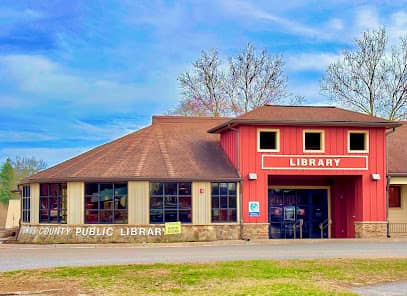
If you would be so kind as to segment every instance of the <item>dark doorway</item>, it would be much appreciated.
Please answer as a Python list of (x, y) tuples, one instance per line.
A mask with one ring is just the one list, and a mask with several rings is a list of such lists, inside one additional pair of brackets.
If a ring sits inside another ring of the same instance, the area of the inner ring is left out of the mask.
[[(302, 238), (321, 238), (321, 233), (320, 224), (328, 221), (328, 189), (269, 189), (268, 195), (269, 205), (269, 237), (273, 239), (281, 239), (300, 238), (302, 227)], [(328, 227), (323, 228), (323, 238), (328, 238)]]

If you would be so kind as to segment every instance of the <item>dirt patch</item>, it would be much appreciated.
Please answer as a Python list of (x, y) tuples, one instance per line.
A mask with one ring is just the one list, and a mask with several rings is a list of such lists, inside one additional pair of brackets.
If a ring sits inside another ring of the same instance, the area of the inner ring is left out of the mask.
[(79, 280), (63, 279), (58, 279), (46, 278), (40, 275), (40, 270), (36, 274), (31, 273), (29, 274), (21, 273), (16, 276), (0, 275), (0, 295), (6, 295), (18, 292), (25, 292), (24, 295), (60, 295), (64, 296), (73, 295), (97, 295), (90, 290), (82, 288)]

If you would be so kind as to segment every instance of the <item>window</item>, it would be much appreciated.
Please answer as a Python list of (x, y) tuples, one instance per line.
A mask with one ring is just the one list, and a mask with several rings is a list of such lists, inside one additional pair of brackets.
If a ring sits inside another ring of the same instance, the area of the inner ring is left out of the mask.
[(30, 221), (30, 186), (26, 185), (24, 187), (23, 185), (22, 198), (22, 222), (29, 223)]
[(237, 198), (236, 183), (212, 183), (211, 198), (211, 221), (216, 223), (217, 222), (237, 222)]
[(400, 208), (401, 206), (401, 193), (400, 186), (390, 186), (389, 189), (389, 207), (392, 208)]
[(348, 152), (368, 152), (368, 133), (365, 131), (349, 131), (348, 138)]
[(124, 224), (128, 223), (128, 188), (127, 183), (85, 183), (85, 224)]
[(58, 224), (63, 223), (67, 223), (66, 205), (67, 203), (67, 183), (54, 183), (50, 184), (46, 183), (42, 183), (40, 186), (40, 204), (39, 223), (54, 223)]
[(150, 223), (154, 224), (158, 223), (175, 222), (179, 221), (183, 223), (192, 223), (192, 200), (191, 193), (192, 183), (174, 183), (150, 183)]
[(258, 151), (262, 151), (277, 152), (279, 151), (279, 130), (275, 129), (259, 129), (258, 132)]
[(306, 130), (303, 133), (303, 148), (304, 152), (324, 152), (324, 131)]

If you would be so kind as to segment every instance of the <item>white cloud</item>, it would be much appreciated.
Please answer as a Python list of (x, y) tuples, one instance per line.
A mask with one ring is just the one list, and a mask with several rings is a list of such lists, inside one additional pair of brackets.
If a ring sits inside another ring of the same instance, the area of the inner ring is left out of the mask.
[(341, 55), (330, 53), (321, 53), (318, 52), (314, 53), (305, 53), (293, 55), (288, 56), (286, 60), (288, 70), (297, 72), (300, 71), (325, 71), (330, 63), (338, 59)]
[(56, 138), (52, 136), (41, 133), (38, 133), (26, 131), (18, 131), (0, 130), (0, 140), (6, 141), (17, 142), (26, 142), (27, 140), (32, 141), (44, 141), (55, 140)]
[(333, 18), (329, 20), (326, 25), (328, 29), (336, 31), (340, 31), (344, 29), (344, 24), (342, 19), (337, 18)]
[[(51, 102), (56, 105), (60, 102), (67, 103), (72, 107), (71, 110), (75, 110), (79, 112), (87, 108), (91, 108), (95, 111), (99, 110), (120, 111), (132, 109), (134, 106), (147, 104), (146, 98), (151, 98), (151, 103), (156, 105), (160, 104), (162, 99), (170, 100), (175, 98), (164, 95), (166, 91), (165, 87), (157, 88), (157, 84), (163, 86), (168, 86), (168, 81), (169, 73), (165, 72), (143, 82), (143, 85), (138, 85), (134, 83), (127, 83), (103, 77), (103, 74), (93, 75), (89, 75), (85, 72), (78, 74), (74, 71), (43, 56), (33, 55), (6, 55), (0, 57), (0, 74), (1, 84), (14, 87), (14, 100), (7, 99), (8, 103), (18, 104), (37, 105), (41, 103), (49, 105)], [(176, 82), (175, 77), (171, 74), (175, 84)], [(19, 99), (26, 101), (22, 102), (18, 102)]]
[(375, 29), (379, 27), (382, 23), (378, 12), (376, 8), (372, 7), (363, 6), (356, 10), (355, 15), (355, 24), (354, 28), (355, 28), (357, 34), (366, 30)]
[(317, 38), (323, 38), (327, 36), (323, 31), (319, 30), (314, 27), (303, 24), (274, 14), (264, 9), (258, 7), (248, 2), (242, 1), (226, 1), (221, 2), (224, 9), (228, 12), (236, 15), (242, 17), (247, 17), (276, 24), (278, 26), (282, 27), (285, 31), (301, 35)]
[(52, 166), (58, 163), (73, 157), (90, 149), (89, 147), (77, 147), (75, 148), (53, 148), (55, 149), (49, 148), (12, 148), (0, 149), (0, 161), (4, 161), (7, 157), (11, 158), (20, 157), (35, 157), (36, 159), (40, 159), (46, 161), (48, 167)]
[(401, 37), (407, 37), (407, 11), (398, 11), (390, 16), (390, 19), (387, 31), (388, 31), (389, 39), (390, 44), (394, 45), (399, 43)]

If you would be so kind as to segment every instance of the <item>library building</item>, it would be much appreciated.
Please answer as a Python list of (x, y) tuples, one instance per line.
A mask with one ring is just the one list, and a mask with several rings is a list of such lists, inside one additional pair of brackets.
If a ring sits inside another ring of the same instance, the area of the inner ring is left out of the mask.
[(151, 125), (93, 149), (22, 180), (21, 221), (17, 240), (23, 243), (155, 242), (272, 239), (382, 238), (407, 236), (407, 122), (391, 121), (335, 107), (265, 105), (243, 115), (231, 118), (219, 117), (153, 116)]

